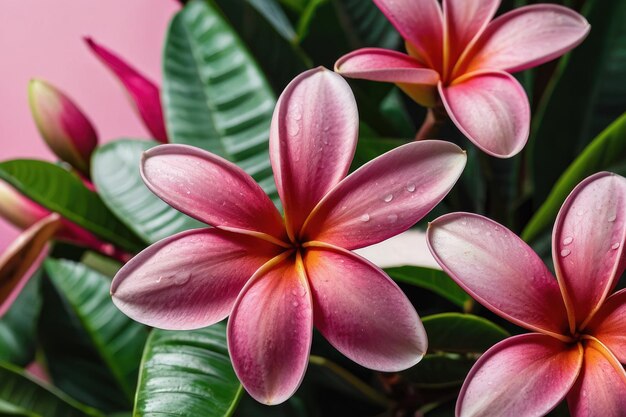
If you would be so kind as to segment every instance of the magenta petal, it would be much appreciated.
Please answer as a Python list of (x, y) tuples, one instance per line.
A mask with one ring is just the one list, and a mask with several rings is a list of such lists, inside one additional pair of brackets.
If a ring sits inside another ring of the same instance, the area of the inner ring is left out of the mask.
[(610, 296), (595, 315), (586, 328), (588, 332), (601, 341), (606, 347), (610, 349), (620, 362), (626, 364), (626, 288)]
[(278, 404), (285, 401), (296, 391), (302, 380), (307, 367), (312, 338), (313, 318), (310, 292), (301, 262), (294, 262), (293, 255), (291, 259), (270, 261), (267, 265), (260, 269), (242, 291), (233, 309), (228, 325), (228, 346), (234, 369), (240, 381), (249, 394), (258, 401), (267, 404)]
[(590, 30), (590, 26), (583, 16), (568, 8), (559, 5), (549, 4), (538, 4), (518, 8), (501, 16), (488, 25), (485, 31), (472, 49), (474, 55), (469, 66), (469, 71), (481, 69), (514, 72), (534, 67), (543, 63), (559, 57), (582, 42)]
[(215, 229), (199, 229), (180, 233), (153, 244), (131, 260), (116, 275), (111, 286), (111, 292), (115, 305), (132, 319), (151, 326), (165, 329), (180, 330), (199, 328), (213, 324), (225, 318), (229, 313), (240, 291), (256, 270), (280, 251), (278, 247), (257, 238)]
[(583, 358), (582, 349), (579, 345), (568, 345), (546, 335), (533, 333), (511, 337), (497, 344), (480, 357), (469, 373), (462, 388), (457, 402), (456, 415), (462, 417), (543, 416), (551, 410), (563, 399), (574, 383), (581, 367)]
[(384, 240), (410, 228), (442, 200), (458, 179), (465, 165), (466, 157), (465, 153), (455, 145), (448, 142), (433, 140), (426, 140), (403, 145), (367, 163), (344, 180), (324, 198), (312, 213), (303, 231), (306, 240), (318, 240), (349, 249), (364, 247)]
[(583, 366), (579, 377), (575, 385), (567, 397), (570, 412), (572, 417), (623, 417), (626, 412), (626, 373), (622, 366), (612, 354), (605, 347), (598, 343), (592, 341), (585, 349)]
[(146, 127), (157, 141), (167, 143), (168, 141), (161, 104), (159, 88), (138, 71), (109, 50), (98, 44), (90, 38), (85, 38), (85, 41), (89, 47), (97, 56), (118, 78), (124, 86), (132, 99), (136, 108)]
[(144, 152), (141, 167), (141, 173), (148, 187), (163, 200), (178, 210), (215, 227), (232, 228), (265, 233), (280, 239), (285, 234), (282, 218), (269, 198), (255, 181), (238, 166), (215, 155), (200, 149), (184, 145), (161, 145)]
[(524, 90), (517, 80), (509, 74), (502, 72), (491, 72), (469, 75), (460, 82), (444, 87), (440, 82), (439, 87), (441, 99), (451, 119), (460, 131), (477, 146), (488, 154), (501, 158), (507, 158), (515, 155), (524, 147), (528, 139), (530, 124), (530, 108), (527, 96)]
[(532, 330), (559, 335), (567, 331), (568, 325), (566, 312), (557, 281), (542, 261), (529, 246), (512, 232), (490, 219), (470, 213), (454, 213), (442, 216), (430, 223), (427, 235), (428, 244), (436, 260), (449, 275), (475, 299), (495, 313), (519, 325)]
[(442, 68), (443, 34), (443, 22), (441, 8), (436, 0), (374, 0), (374, 2), (403, 37), (429, 66), (438, 70)]
[(446, 34), (447, 62), (452, 66), (457, 60), (471, 41), (484, 30), (489, 22), (495, 14), (502, 0), (482, 0), (478, 1), (458, 0), (443, 0), (444, 23)]
[(61, 217), (55, 213), (43, 218), (24, 231), (0, 256), (0, 318), (6, 313), (28, 281), (37, 270), (48, 254), (49, 242), (61, 225)]
[(284, 208), (287, 226), (290, 233), (297, 234), (310, 211), (329, 190), (346, 176), (355, 151), (358, 131), (358, 115), (355, 99), (346, 81), (341, 76), (320, 67), (302, 73), (289, 84), (281, 95), (276, 106), (273, 117), (270, 136), (270, 155), (277, 186)]
[(427, 350), (427, 339), (424, 328), (414, 308), (398, 286), (381, 270), (367, 261), (347, 251), (337, 248), (309, 247), (306, 252), (304, 262), (314, 301), (314, 315), (315, 325), (329, 342), (346, 356), (361, 365), (371, 369), (388, 372), (404, 370), (419, 362)]
[(624, 270), (624, 247), (626, 239), (626, 179), (613, 173), (602, 172), (589, 177), (579, 184), (570, 194), (558, 214), (553, 233), (553, 258), (558, 279), (563, 287), (563, 291), (569, 303), (568, 308), (579, 325), (598, 309), (616, 283)]

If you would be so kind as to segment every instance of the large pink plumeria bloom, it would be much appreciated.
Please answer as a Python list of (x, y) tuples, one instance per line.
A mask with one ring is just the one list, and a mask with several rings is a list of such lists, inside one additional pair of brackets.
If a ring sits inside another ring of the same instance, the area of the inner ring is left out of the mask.
[(530, 111), (527, 97), (522, 87), (510, 74), (539, 65), (557, 57), (579, 44), (586, 36), (590, 27), (584, 18), (568, 8), (551, 4), (540, 4), (523, 7), (507, 13), (491, 21), (502, 0), (443, 0), (443, 12), (437, 0), (373, 0), (404, 38), (408, 55), (395, 51), (377, 48), (359, 49), (337, 60), (335, 71), (349, 77), (395, 83), (416, 102), (428, 107), (433, 107), (441, 103), (459, 130), (486, 153), (499, 157), (511, 157), (523, 148), (529, 136)]
[(425, 215), (446, 195), (464, 169), (466, 155), (458, 146), (442, 141), (415, 142), (398, 148), (366, 164), (345, 179), (357, 144), (358, 115), (354, 98), (345, 80), (331, 71), (319, 67), (299, 75), (287, 86), (276, 106), (270, 131), (270, 152), (276, 183), (285, 214), (284, 219), (256, 182), (238, 166), (210, 153), (183, 145), (162, 145), (145, 152), (141, 172), (148, 187), (171, 206), (214, 227), (187, 231), (165, 239), (147, 248), (122, 268), (113, 280), (111, 291), (115, 304), (130, 317), (152, 326), (168, 329), (192, 329), (208, 326), (229, 316), (228, 345), (235, 371), (248, 392), (261, 403), (276, 404), (288, 399), (300, 384), (306, 370), (314, 325), (339, 351), (361, 365), (380, 371), (396, 371), (415, 365), (427, 349), (427, 339), (416, 311), (400, 289), (383, 271), (349, 250), (374, 244), (406, 230)]
[(508, 338), (488, 350), (477, 362), (467, 377), (457, 403), (457, 416), (514, 416), (523, 417), (545, 415), (566, 396), (572, 416), (578, 417), (617, 417), (626, 415), (626, 373), (622, 365), (626, 360), (626, 289), (609, 296), (624, 271), (626, 260), (624, 248), (626, 236), (626, 179), (615, 174), (603, 172), (589, 177), (574, 189), (560, 210), (553, 232), (552, 248), (556, 279), (530, 247), (510, 231), (494, 222), (478, 215), (459, 213), (445, 215), (432, 222), (428, 231), (428, 242), (434, 256), (446, 272), (474, 298), (495, 313), (516, 324), (534, 332)]

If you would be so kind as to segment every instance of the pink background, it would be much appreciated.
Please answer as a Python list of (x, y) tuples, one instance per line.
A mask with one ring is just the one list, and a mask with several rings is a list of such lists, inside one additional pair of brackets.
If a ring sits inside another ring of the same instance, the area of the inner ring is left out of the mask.
[[(34, 77), (47, 80), (70, 96), (90, 118), (96, 127), (102, 142), (121, 137), (146, 138), (150, 136), (135, 115), (121, 87), (104, 66), (91, 54), (82, 40), (83, 36), (91, 36), (98, 42), (118, 53), (155, 82), (161, 82), (161, 49), (169, 20), (179, 7), (178, 2), (174, 0), (3, 0), (0, 6), (0, 54), (2, 58), (0, 68), (0, 160), (24, 157), (50, 160), (54, 159), (39, 136), (30, 114), (27, 97), (28, 80)], [(17, 236), (18, 231), (0, 218), (0, 252)]]

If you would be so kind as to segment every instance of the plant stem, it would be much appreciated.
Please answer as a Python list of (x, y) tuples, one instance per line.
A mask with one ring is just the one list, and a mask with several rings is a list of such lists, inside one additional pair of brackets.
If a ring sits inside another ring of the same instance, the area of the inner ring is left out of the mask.
[(415, 141), (430, 139), (435, 139), (439, 137), (448, 120), (448, 115), (442, 105), (438, 105), (428, 109), (427, 114), (422, 125), (415, 136)]

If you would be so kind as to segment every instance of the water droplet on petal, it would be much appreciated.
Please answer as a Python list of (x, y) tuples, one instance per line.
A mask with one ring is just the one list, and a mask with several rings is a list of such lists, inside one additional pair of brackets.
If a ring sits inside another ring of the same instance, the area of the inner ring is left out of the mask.
[(413, 183), (411, 183), (407, 185), (406, 190), (411, 193), (413, 193), (416, 189), (416, 185)]
[(611, 249), (616, 250), (620, 247), (620, 243), (619, 242), (615, 242), (615, 243), (611, 245)]
[(387, 218), (390, 223), (394, 223), (398, 218), (398, 215), (394, 214), (389, 214)]
[(363, 222), (367, 222), (371, 219), (370, 218), (369, 214), (366, 213), (364, 214), (360, 217), (360, 220)]
[(383, 199), (385, 203), (386, 202), (391, 202), (393, 198), (393, 194), (387, 194), (389, 195), (385, 195)]
[(174, 274), (173, 280), (176, 285), (183, 285), (189, 281), (192, 275), (191, 273), (186, 272), (182, 272), (175, 275)]
[(299, 305), (300, 304), (296, 301), (295, 301), (292, 303), (293, 307), (298, 307)]
[(561, 257), (568, 257), (566, 256), (570, 255), (571, 251), (568, 249), (562, 249), (560, 253)]
[(609, 216), (608, 221), (609, 222), (614, 222), (616, 220), (617, 216), (616, 214), (613, 214)]
[(584, 214), (584, 210), (580, 209), (575, 213), (579, 216), (582, 216)]
[(573, 241), (573, 237), (569, 236), (567, 237), (563, 240), (563, 245), (568, 245), (572, 243)]

